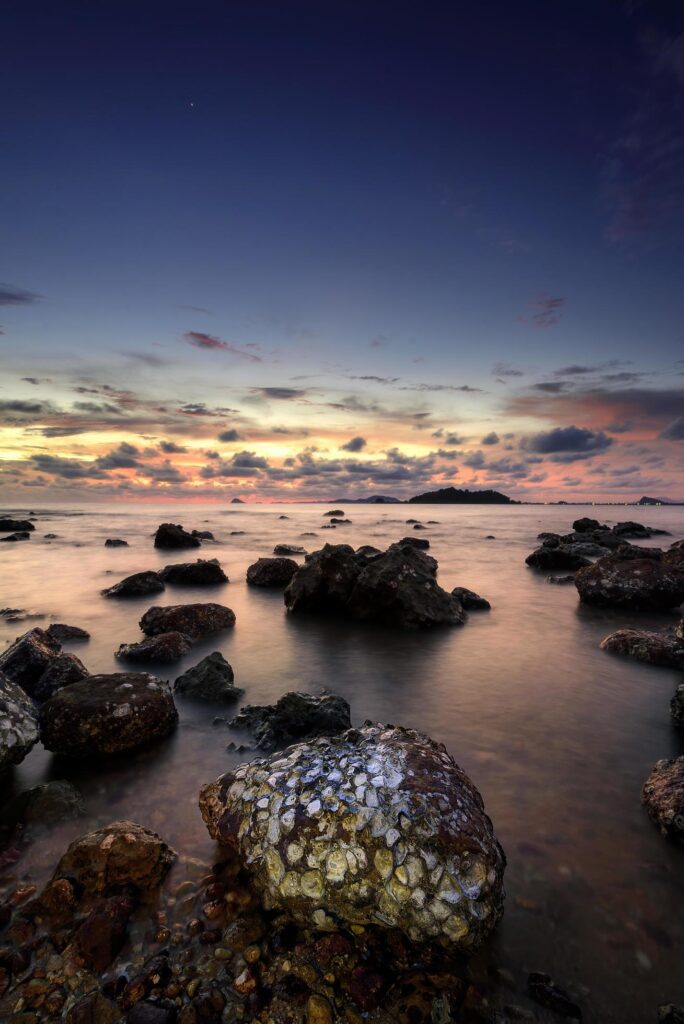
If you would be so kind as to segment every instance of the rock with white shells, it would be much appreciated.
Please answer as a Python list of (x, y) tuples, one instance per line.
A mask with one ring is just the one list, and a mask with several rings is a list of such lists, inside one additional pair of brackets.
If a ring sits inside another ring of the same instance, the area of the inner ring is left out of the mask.
[(367, 723), (362, 729), (291, 746), (283, 752), (247, 763), (202, 788), (199, 807), (212, 837), (239, 852), (266, 907), (281, 907), (301, 922), (331, 929), (342, 923), (401, 929), (413, 942), (437, 942), (462, 951), (472, 951), (489, 935), (503, 913), (505, 856), (485, 811), (480, 793), (442, 745), (413, 730)]
[(22, 688), (0, 670), (0, 772), (11, 766), (21, 762), (38, 740), (38, 726), (33, 703)]

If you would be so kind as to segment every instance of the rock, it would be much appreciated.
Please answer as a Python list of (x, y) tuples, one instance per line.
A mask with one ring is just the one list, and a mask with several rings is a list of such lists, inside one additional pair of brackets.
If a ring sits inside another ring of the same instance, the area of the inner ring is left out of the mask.
[(194, 641), (235, 625), (235, 614), (230, 608), (214, 603), (193, 603), (182, 605), (173, 605), (164, 607), (154, 606), (147, 610), (140, 620), (140, 627), (146, 635), (153, 636), (163, 632), (176, 631)]
[(38, 726), (34, 706), (24, 690), (0, 670), (0, 773), (11, 766), (18, 764), (24, 759), (38, 740)]
[(658, 761), (645, 782), (642, 792), (642, 800), (650, 816), (659, 827), (663, 835), (680, 841), (684, 839), (684, 755), (670, 760), (664, 759)]
[(52, 878), (71, 878), (88, 893), (96, 895), (110, 895), (129, 888), (142, 894), (159, 887), (176, 858), (174, 851), (154, 832), (130, 820), (120, 820), (81, 836), (72, 842), (60, 860)]
[(503, 912), (503, 874), (506, 861), (476, 788), (441, 745), (412, 730), (367, 725), (335, 737), (296, 745), (268, 758), (251, 761), (201, 789), (200, 808), (211, 836), (239, 852), (266, 906), (283, 908), (301, 924), (320, 926), (332, 918), (347, 924), (371, 924), (400, 929), (414, 942), (438, 941), (456, 950), (472, 951), (488, 936)]
[(196, 699), (212, 701), (231, 701), (236, 699), (244, 692), (233, 685), (234, 676), (233, 669), (220, 652), (214, 652), (203, 659), (176, 679), (174, 683), (174, 691)]
[(410, 536), (402, 539), (399, 543), (401, 545), (408, 545), (420, 550), (428, 550), (430, 547), (430, 543), (428, 539), (420, 538)]
[(355, 552), (351, 546), (343, 544), (336, 545), (326, 544), (323, 548), (308, 556), (303, 566), (298, 566), (285, 591), (285, 603), (290, 611), (310, 611), (342, 613), (346, 610), (346, 604), (360, 572), (361, 564), (355, 558)]
[(105, 542), (104, 546), (112, 548), (116, 547), (120, 547), (129, 546), (128, 542), (122, 539), (118, 538), (107, 538)]
[(308, 997), (305, 1012), (305, 1018), (306, 1024), (334, 1024), (335, 1018), (329, 1001), (323, 996), (315, 993)]
[(415, 525), (420, 523), (420, 521), (414, 518), (410, 518), (405, 521), (406, 525)]
[(228, 578), (217, 559), (204, 560), (199, 558), (195, 563), (181, 563), (169, 565), (162, 569), (159, 575), (166, 583), (196, 586), (201, 585), (210, 585), (228, 582)]
[(165, 585), (160, 573), (153, 571), (142, 571), (127, 577), (112, 586), (101, 591), (102, 595), (108, 597), (138, 597), (160, 592), (165, 590)]
[(248, 567), (246, 575), (247, 583), (252, 585), (265, 587), (278, 586), (284, 587), (290, 580), (298, 568), (298, 564), (293, 559), (281, 557), (260, 558)]
[(677, 727), (684, 727), (684, 683), (678, 685), (670, 704), (671, 715), (674, 723)]
[(215, 538), (212, 532), (207, 530), (199, 530), (193, 529), (191, 532), (191, 536), (196, 538), (200, 540), (207, 540), (214, 541)]
[(568, 575), (564, 576), (550, 576), (546, 577), (546, 582), (550, 584), (559, 585), (567, 585), (574, 584), (576, 578), (572, 575)]
[(335, 509), (324, 513), (324, 517), (344, 517), (345, 514), (343, 510)]
[(34, 524), (28, 520), (17, 520), (5, 517), (0, 519), (0, 532), (33, 532), (35, 528)]
[(562, 570), (573, 570), (592, 565), (590, 560), (584, 555), (578, 553), (566, 546), (550, 546), (545, 543), (528, 555), (525, 561), (528, 566), (545, 571)]
[(469, 589), (462, 587), (456, 587), (451, 592), (452, 596), (456, 598), (464, 609), (468, 611), (473, 610), (490, 610), (491, 606), (490, 602)]
[(24, 689), (30, 696), (34, 695), (36, 685), (51, 662), (61, 651), (61, 645), (46, 632), (39, 627), (35, 627), (16, 639), (0, 656), (0, 671)]
[(277, 544), (273, 550), (273, 554), (277, 556), (287, 556), (295, 554), (304, 555), (308, 552), (303, 547), (295, 545), (285, 544)]
[(598, 520), (586, 517), (583, 517), (573, 522), (572, 527), (573, 531), (580, 533), (585, 533), (591, 531), (606, 529), (606, 526), (602, 527)]
[(108, 999), (98, 990), (94, 990), (81, 998), (70, 1007), (65, 1016), (65, 1024), (119, 1024), (123, 1019), (122, 1014), (115, 1002)]
[(262, 750), (271, 751), (301, 739), (341, 733), (351, 727), (350, 706), (342, 697), (326, 692), (318, 696), (295, 691), (284, 694), (273, 706), (246, 705), (230, 723), (231, 727), (250, 730), (254, 733), (257, 745)]
[(163, 523), (157, 529), (154, 540), (154, 544), (155, 548), (166, 549), (175, 549), (196, 547), (200, 547), (200, 540), (195, 536), (185, 531), (181, 525), (167, 523)]
[(684, 1007), (678, 1007), (674, 1004), (665, 1004), (658, 1007), (658, 1024), (684, 1024)]
[(59, 643), (78, 641), (85, 641), (90, 639), (90, 633), (79, 627), (69, 625), (60, 623), (52, 623), (46, 631), (51, 638)]
[(336, 525), (348, 525), (352, 524), (352, 520), (345, 518), (336, 518), (334, 517), (330, 519), (330, 524)]
[(288, 520), (289, 518), (288, 516), (283, 514), (283, 515), (278, 516), (278, 519), (281, 520)]
[(44, 539), (49, 540), (56, 539), (60, 536), (54, 533), (48, 533), (44, 535)]
[(382, 551), (379, 549), (371, 545), (363, 545), (357, 548), (355, 553), (357, 558), (362, 558), (368, 561), (378, 556), (382, 555)]
[(73, 784), (66, 780), (54, 780), (34, 787), (21, 793), (11, 803), (8, 815), (12, 821), (21, 821), (26, 827), (49, 827), (67, 820), (77, 819), (85, 814), (85, 805), (81, 793)]
[[(176, 1008), (145, 1001), (140, 1001), (133, 1006), (127, 1015), (126, 1024), (176, 1024), (178, 1018)], [(208, 1024), (213, 1024), (219, 1019), (214, 1012)], [(196, 1013), (187, 1019), (194, 1022), (198, 1019)]]
[(185, 635), (177, 631), (169, 631), (164, 633), (156, 634), (139, 642), (128, 644), (121, 644), (115, 654), (116, 659), (152, 663), (171, 663), (177, 661), (191, 649), (191, 642)]
[(62, 653), (53, 658), (33, 689), (33, 696), (37, 703), (42, 703), (50, 698), (55, 693), (62, 688), (84, 679), (89, 676), (89, 672), (77, 656), (70, 653)]
[(92, 676), (60, 690), (41, 707), (39, 717), (41, 739), (47, 750), (71, 756), (86, 756), (121, 753), (166, 736), (176, 727), (178, 716), (168, 684), (146, 673), (125, 672)]
[(79, 927), (74, 936), (73, 945), (86, 969), (95, 973), (102, 973), (109, 965), (121, 949), (125, 940), (129, 918), (135, 906), (135, 902), (130, 896), (119, 895), (100, 900), (91, 911)]
[(684, 669), (684, 639), (679, 639), (674, 630), (660, 632), (632, 629), (621, 629), (605, 637), (600, 645), (602, 649), (615, 653), (630, 656), (655, 666)]
[(29, 540), (31, 535), (26, 530), (21, 532), (17, 532), (4, 537), (0, 538), (0, 541), (9, 542), (15, 542)]
[(420, 523), (416, 523), (415, 525), (414, 523), (413, 529), (418, 531), (427, 529), (428, 528), (424, 525)]
[(602, 557), (592, 565), (582, 569), (576, 574), (575, 581), (581, 602), (600, 607), (616, 607), (651, 610), (664, 610), (679, 606), (684, 600), (684, 569), (670, 563), (663, 557), (656, 557), (642, 553), (641, 557), (634, 557), (634, 550), (620, 548), (617, 553)]
[(531, 972), (528, 977), (528, 990), (531, 997), (541, 1005), (547, 1007), (560, 1016), (578, 1020), (582, 1020), (582, 1014), (580, 1009), (573, 1001), (568, 993), (554, 982), (549, 975), (541, 972)]

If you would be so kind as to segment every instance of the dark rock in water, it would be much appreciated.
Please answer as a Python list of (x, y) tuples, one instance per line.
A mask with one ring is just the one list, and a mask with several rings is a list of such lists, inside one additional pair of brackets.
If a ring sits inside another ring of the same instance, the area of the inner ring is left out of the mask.
[(574, 580), (582, 602), (590, 605), (652, 610), (664, 610), (676, 607), (684, 601), (684, 567), (677, 564), (677, 551), (661, 556), (645, 554), (641, 557), (635, 557), (635, 550), (621, 547), (616, 553), (602, 557), (592, 565), (579, 571)]
[(528, 990), (532, 998), (541, 1005), (547, 1007), (560, 1016), (578, 1020), (582, 1020), (582, 1013), (580, 1009), (567, 992), (555, 983), (549, 975), (541, 972), (531, 972), (528, 977)]
[(665, 1004), (658, 1007), (658, 1024), (684, 1024), (684, 1007), (678, 1007), (674, 1004)]
[(0, 670), (0, 772), (22, 761), (38, 740), (38, 727), (34, 705), (23, 689)]
[(452, 596), (455, 597), (466, 611), (475, 610), (490, 610), (491, 606), (490, 602), (471, 590), (463, 587), (456, 587), (451, 592)]
[(34, 787), (21, 793), (12, 802), (8, 814), (12, 821), (21, 821), (26, 827), (37, 828), (49, 827), (64, 821), (82, 817), (85, 813), (85, 805), (81, 793), (73, 784), (66, 780), (55, 780)]
[(230, 536), (246, 535), (245, 534), (246, 531), (242, 530), (236, 530), (234, 531), (230, 531)]
[(343, 517), (345, 514), (343, 510), (335, 509), (324, 513), (324, 517)]
[(383, 551), (371, 545), (361, 545), (355, 552), (356, 556), (364, 559), (369, 560), (381, 555)]
[(220, 652), (214, 652), (203, 659), (176, 679), (174, 683), (174, 691), (196, 699), (220, 702), (236, 700), (244, 691), (233, 685), (234, 675), (233, 669)]
[(86, 892), (97, 895), (107, 895), (130, 889), (141, 894), (158, 888), (176, 858), (174, 851), (154, 832), (132, 821), (120, 820), (75, 839), (60, 860), (52, 878), (71, 878)]
[(50, 637), (60, 643), (78, 641), (86, 641), (90, 639), (90, 634), (86, 630), (82, 628), (61, 623), (52, 623), (46, 631)]
[(334, 517), (330, 519), (330, 524), (339, 525), (348, 525), (352, 524), (352, 520), (345, 518), (336, 518)]
[(526, 557), (526, 564), (534, 568), (547, 571), (560, 570), (573, 570), (592, 565), (590, 560), (584, 555), (578, 553), (564, 546), (551, 546), (544, 544)]
[(618, 630), (604, 638), (600, 645), (602, 649), (615, 653), (630, 656), (655, 666), (684, 669), (684, 634), (681, 622), (678, 629), (659, 632), (645, 630), (627, 629)]
[(290, 611), (306, 611), (345, 612), (347, 602), (360, 571), (360, 565), (351, 546), (343, 544), (336, 545), (326, 544), (323, 548), (310, 555), (303, 566), (298, 566), (285, 591), (285, 602)]
[(147, 663), (172, 663), (178, 660), (191, 649), (191, 641), (183, 634), (174, 630), (154, 635), (138, 642), (127, 644), (121, 644), (115, 654), (116, 659), (135, 661)]
[(409, 518), (404, 522), (408, 525), (412, 525), (419, 524), (420, 521), (414, 518)]
[(670, 703), (671, 714), (674, 725), (678, 727), (684, 727), (684, 682), (678, 686)]
[(128, 922), (136, 903), (130, 896), (119, 895), (98, 901), (86, 918), (80, 925), (73, 938), (73, 945), (86, 969), (97, 974), (101, 973), (105, 970), (120, 951), (126, 938)]
[(572, 527), (573, 531), (580, 533), (584, 533), (597, 530), (606, 529), (606, 526), (602, 527), (598, 520), (586, 517), (583, 517), (573, 522)]
[(273, 554), (277, 556), (287, 556), (295, 554), (304, 555), (308, 552), (303, 547), (295, 545), (283, 544), (277, 544), (273, 550)]
[(632, 521), (627, 521), (618, 523), (612, 527), (612, 532), (620, 537), (647, 538), (658, 535), (669, 535), (669, 531), (665, 530), (648, 527)]
[(271, 751), (299, 740), (340, 733), (351, 727), (350, 707), (346, 700), (334, 694), (326, 692), (319, 696), (294, 691), (284, 694), (274, 705), (248, 705), (242, 708), (239, 714), (229, 723), (232, 727), (250, 730), (254, 733), (258, 748)]
[(279, 520), (288, 520), (289, 518), (289, 516), (283, 514), (278, 517)]
[(159, 573), (160, 577), (167, 583), (197, 586), (219, 584), (228, 582), (228, 578), (217, 559), (204, 560), (199, 558), (196, 562), (172, 564), (165, 567)]
[(550, 584), (559, 585), (567, 585), (574, 584), (575, 580), (574, 575), (568, 575), (564, 576), (550, 576), (546, 577), (546, 582)]
[(329, 524), (323, 524), (320, 529), (336, 529), (335, 525)]
[(212, 532), (207, 530), (199, 530), (193, 529), (191, 532), (191, 536), (197, 539), (201, 540), (205, 540), (214, 541), (215, 538)]
[(484, 539), (487, 540), (492, 540), (496, 539), (495, 535), (486, 535)]
[(428, 550), (430, 547), (430, 541), (427, 539), (409, 536), (402, 539), (398, 544), (403, 545), (407, 545), (420, 550)]
[(154, 542), (155, 548), (166, 549), (175, 549), (196, 547), (200, 547), (200, 540), (196, 537), (184, 530), (181, 525), (168, 523), (164, 523), (159, 526), (156, 532)]
[(108, 597), (138, 597), (160, 592), (166, 589), (160, 574), (154, 571), (142, 571), (127, 577), (112, 586), (101, 591), (102, 595)]
[(129, 546), (128, 542), (122, 539), (118, 538), (107, 538), (105, 542), (104, 546), (112, 548), (116, 547), (120, 547)]
[(76, 757), (119, 753), (131, 750), (168, 735), (176, 728), (178, 716), (168, 684), (146, 673), (125, 672), (105, 675), (95, 675), (60, 690), (41, 707), (39, 718), (41, 739), (45, 747), (52, 752)]
[(67, 1012), (64, 1019), (66, 1024), (121, 1024), (122, 1018), (121, 1012), (116, 1004), (105, 996), (98, 990), (94, 990), (76, 1001)]
[(26, 531), (21, 531), (9, 535), (5, 537), (0, 538), (0, 541), (7, 542), (15, 542), (29, 540), (30, 538), (30, 533)]
[(17, 520), (5, 517), (6, 518), (0, 518), (0, 532), (31, 532), (35, 530), (34, 524), (28, 520)]
[(420, 523), (416, 523), (413, 527), (414, 530), (424, 530), (428, 527)]
[[(126, 1024), (176, 1024), (177, 1018), (176, 1008), (145, 1001), (140, 1001), (133, 1006), (127, 1016)], [(214, 1010), (209, 1020), (219, 1020), (218, 1013)], [(199, 1019), (196, 1013), (192, 1017), (193, 1022)]]
[[(270, 757), (251, 761), (201, 789), (200, 809), (212, 837), (238, 851), (266, 905), (285, 909), (290, 916), (306, 925), (328, 929), (335, 923), (382, 926), (403, 931), (412, 942), (439, 942), (456, 951), (472, 951), (486, 939), (502, 915), (505, 858), (483, 806), (479, 792), (442, 746), (413, 730), (369, 725), (310, 743), (300, 743)], [(259, 807), (252, 797), (259, 792)]]
[(248, 567), (246, 575), (247, 583), (252, 585), (268, 587), (275, 586), (284, 587), (290, 580), (298, 568), (298, 563), (289, 558), (280, 557), (266, 558), (259, 559)]
[(177, 631), (194, 641), (226, 628), (232, 627), (235, 623), (235, 614), (230, 608), (214, 603), (192, 603), (194, 604), (175, 605), (163, 607), (153, 606), (140, 619), (140, 628), (148, 637), (171, 631)]
[(44, 535), (44, 539), (48, 540), (57, 539), (59, 535), (58, 535), (54, 533), (48, 533)]
[(51, 662), (33, 688), (33, 696), (37, 703), (42, 703), (52, 697), (54, 693), (63, 688), (88, 677), (89, 672), (77, 656), (70, 653), (59, 653)]
[(61, 651), (61, 645), (42, 629), (35, 627), (15, 640), (0, 656), (0, 670), (14, 682), (21, 686), (30, 696), (34, 695), (36, 685), (51, 662)]
[(670, 760), (664, 759), (657, 762), (645, 782), (642, 793), (642, 800), (650, 816), (659, 827), (663, 835), (680, 841), (684, 840), (684, 755)]

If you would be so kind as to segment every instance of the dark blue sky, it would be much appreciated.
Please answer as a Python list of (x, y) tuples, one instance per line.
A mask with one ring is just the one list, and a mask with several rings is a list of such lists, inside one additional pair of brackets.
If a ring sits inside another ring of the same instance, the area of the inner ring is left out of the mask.
[[(684, 12), (680, 3), (556, 2), (405, 3), (339, 2), (58, 3), (23, 0), (3, 8), (0, 282), (1, 342), (18, 376), (49, 374), (52, 401), (65, 401), (74, 375), (113, 373), (109, 387), (121, 386), (136, 365), (148, 397), (214, 401), (218, 373), (234, 388), (281, 386), (293, 377), (315, 376), (328, 395), (350, 377), (397, 376), (412, 386), (446, 381), (483, 389), (482, 407), (457, 414), (501, 426), (502, 417), (550, 413), (521, 405), (527, 395), (490, 393), (500, 362), (519, 370), (498, 379), (532, 389), (564, 365), (618, 361), (642, 379), (600, 383), (672, 387), (683, 343), (684, 121)], [(143, 376), (164, 364), (164, 386)], [(189, 340), (195, 333), (218, 339), (224, 347)], [(226, 405), (247, 413), (237, 394)], [(573, 422), (586, 405), (567, 411)], [(217, 364), (216, 352), (236, 356)]]

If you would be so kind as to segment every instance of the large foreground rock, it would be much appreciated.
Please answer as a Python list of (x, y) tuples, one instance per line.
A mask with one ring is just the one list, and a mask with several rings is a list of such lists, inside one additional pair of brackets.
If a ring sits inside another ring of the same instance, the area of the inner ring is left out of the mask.
[(143, 641), (127, 644), (121, 644), (115, 655), (120, 660), (136, 661), (146, 663), (172, 663), (178, 660), (191, 649), (191, 642), (185, 635), (176, 631), (170, 631), (145, 638)]
[(235, 614), (230, 608), (214, 603), (192, 603), (194, 604), (176, 605), (163, 607), (155, 606), (147, 610), (140, 620), (140, 627), (146, 635), (151, 636), (172, 631), (180, 632), (191, 640), (197, 640), (224, 629), (232, 627), (235, 623)]
[(37, 684), (44, 673), (53, 660), (61, 651), (61, 644), (40, 627), (35, 627), (16, 639), (0, 656), (0, 670), (31, 696), (35, 696)]
[(268, 751), (280, 748), (299, 740), (337, 734), (345, 731), (351, 727), (350, 706), (342, 697), (327, 692), (317, 696), (302, 692), (292, 691), (284, 695), (273, 706), (246, 705), (230, 723), (232, 727), (251, 730), (254, 734), (258, 748)]
[(503, 912), (505, 857), (485, 813), (479, 792), (442, 746), (411, 730), (368, 726), (337, 737), (296, 745), (280, 754), (250, 762), (201, 789), (200, 808), (211, 835), (240, 853), (266, 906), (282, 907), (301, 923), (325, 926), (337, 922), (402, 929), (412, 941), (438, 941), (458, 950), (472, 951), (488, 936)]
[(155, 548), (164, 549), (169, 549), (196, 548), (202, 546), (199, 539), (186, 531), (181, 525), (168, 523), (164, 523), (159, 526), (155, 534), (154, 544)]
[(34, 705), (22, 688), (1, 671), (0, 674), (0, 773), (12, 765), (20, 763), (38, 740), (38, 727)]
[(630, 656), (652, 665), (671, 668), (684, 669), (684, 619), (675, 629), (658, 632), (645, 630), (627, 629), (618, 630), (604, 638), (600, 645), (602, 649), (615, 653)]
[(244, 691), (234, 685), (234, 673), (232, 667), (226, 660), (220, 652), (214, 652), (203, 659), (176, 679), (174, 683), (174, 691), (195, 699), (219, 702), (236, 700)]
[(107, 675), (95, 675), (62, 689), (43, 705), (40, 711), (40, 737), (45, 747), (52, 752), (73, 756), (84, 756), (114, 754), (131, 750), (168, 735), (176, 727), (178, 716), (168, 684), (146, 673), (115, 673)]
[(130, 887), (140, 893), (159, 887), (176, 857), (174, 851), (154, 832), (132, 821), (120, 820), (79, 837), (68, 848), (57, 865), (53, 878), (69, 878), (77, 882), (80, 887), (93, 894), (110, 894)]
[(343, 614), (359, 620), (376, 621), (408, 628), (447, 624), (462, 624), (467, 616), (458, 600), (440, 587), (435, 578), (437, 563), (430, 556), (408, 544), (393, 544), (382, 554), (371, 559), (355, 552), (349, 545), (327, 545), (310, 555), (292, 578), (285, 592), (285, 603), (291, 612), (306, 611)]
[(684, 755), (674, 759), (658, 761), (645, 782), (642, 793), (642, 800), (650, 816), (659, 826), (662, 833), (670, 838), (684, 840)]
[(247, 583), (255, 586), (272, 587), (278, 586), (283, 587), (287, 585), (299, 567), (297, 562), (290, 558), (282, 557), (265, 557), (259, 559), (248, 567), (246, 575)]
[(108, 597), (135, 597), (144, 596), (160, 592), (165, 590), (165, 585), (160, 574), (154, 571), (141, 571), (125, 578), (119, 582), (101, 591), (102, 595)]
[(658, 551), (641, 550), (630, 547), (622, 547), (615, 553), (601, 558), (592, 565), (576, 573), (575, 582), (581, 601), (586, 604), (603, 607), (617, 607), (648, 610), (664, 610), (677, 607), (684, 602), (684, 566), (679, 560), (679, 548), (664, 554)]
[(159, 575), (167, 583), (193, 586), (214, 585), (228, 582), (228, 578), (217, 559), (204, 560), (199, 558), (196, 562), (171, 564), (162, 569)]

